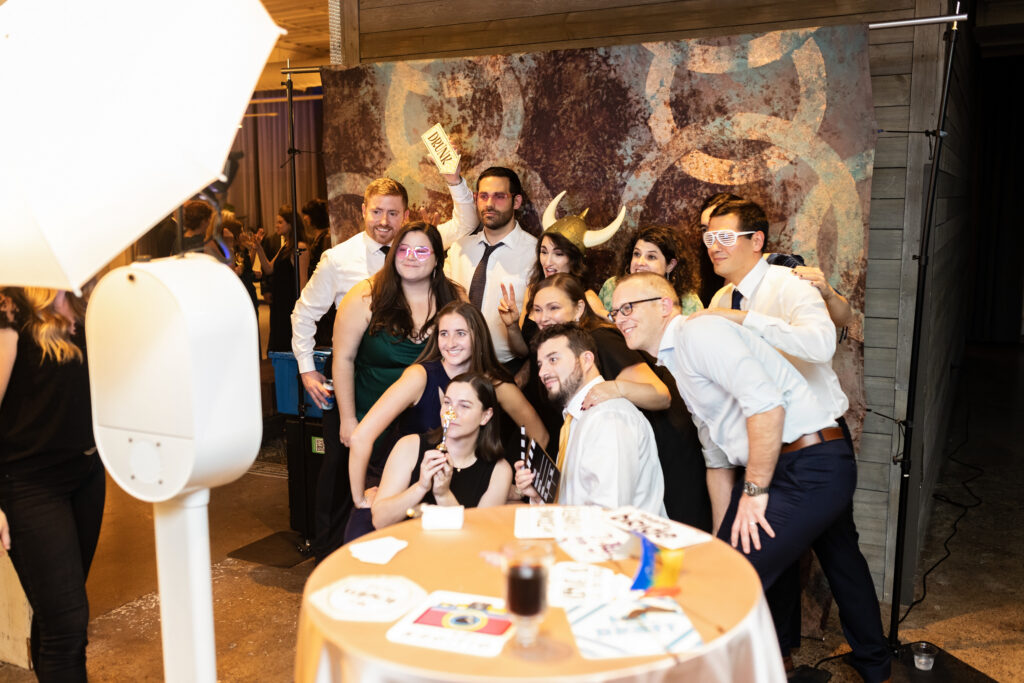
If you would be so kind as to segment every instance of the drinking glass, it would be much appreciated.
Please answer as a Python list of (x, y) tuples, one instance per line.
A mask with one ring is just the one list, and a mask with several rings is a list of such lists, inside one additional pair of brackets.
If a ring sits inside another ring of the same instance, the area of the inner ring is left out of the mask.
[(535, 646), (540, 625), (547, 607), (547, 578), (549, 569), (553, 562), (553, 550), (549, 542), (531, 540), (511, 542), (502, 548), (503, 569), (506, 580), (506, 606), (515, 626), (515, 645), (520, 648), (531, 648)]

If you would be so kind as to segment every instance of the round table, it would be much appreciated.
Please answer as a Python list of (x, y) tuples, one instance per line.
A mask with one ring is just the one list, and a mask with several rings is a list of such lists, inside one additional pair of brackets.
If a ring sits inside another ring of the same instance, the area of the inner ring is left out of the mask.
[[(738, 681), (784, 683), (786, 679), (772, 622), (756, 572), (743, 556), (718, 539), (686, 549), (677, 600), (705, 642), (700, 648), (683, 654), (596, 660), (584, 659), (578, 652), (563, 609), (549, 608), (541, 628), (542, 637), (565, 645), (557, 658), (532, 662), (517, 655), (508, 645), (498, 657), (489, 658), (461, 655), (389, 642), (384, 635), (393, 623), (343, 622), (329, 618), (311, 603), (310, 595), (341, 578), (353, 575), (402, 575), (418, 583), (427, 593), (438, 590), (504, 597), (502, 571), (482, 558), (481, 551), (496, 550), (513, 538), (515, 506), (466, 509), (464, 528), (456, 531), (424, 531), (419, 520), (409, 520), (374, 532), (359, 541), (389, 536), (409, 542), (387, 565), (366, 564), (354, 558), (345, 545), (321, 563), (306, 582), (299, 622), (295, 680), (300, 681), (507, 681), (531, 678), (565, 681)], [(637, 560), (622, 560), (618, 569), (633, 572)], [(556, 562), (570, 559), (556, 546)]]

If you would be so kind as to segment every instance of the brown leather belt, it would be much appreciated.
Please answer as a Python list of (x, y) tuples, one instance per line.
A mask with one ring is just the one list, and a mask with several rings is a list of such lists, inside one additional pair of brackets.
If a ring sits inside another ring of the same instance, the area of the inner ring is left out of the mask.
[(829, 427), (810, 434), (807, 434), (788, 444), (783, 444), (780, 452), (784, 454), (788, 453), (821, 443), (845, 438), (842, 428), (836, 427)]

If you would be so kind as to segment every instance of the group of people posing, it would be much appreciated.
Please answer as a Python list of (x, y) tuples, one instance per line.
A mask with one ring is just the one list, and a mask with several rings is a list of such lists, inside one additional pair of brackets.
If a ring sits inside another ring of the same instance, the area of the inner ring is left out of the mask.
[[(554, 219), (554, 205), (546, 210), (539, 239), (516, 221), (525, 196), (518, 175), (508, 168), (492, 167), (480, 174), (474, 193), (458, 173), (443, 175), (453, 200), (452, 218), (439, 225), (410, 220), (406, 188), (388, 177), (373, 181), (364, 192), (361, 232), (323, 253), (291, 312), (292, 344), (305, 390), (324, 411), (325, 454), (317, 487), (315, 553), (322, 558), (350, 539), (405, 518), (407, 510), (422, 502), (450, 505), (543, 504), (522, 455), (523, 434), (546, 449), (562, 474), (554, 500), (565, 505), (633, 506), (714, 532), (746, 555), (761, 576), (784, 656), (800, 644), (799, 557), (813, 548), (832, 587), (855, 667), (868, 682), (889, 679), (889, 658), (869, 567), (860, 551), (851, 507), (857, 476), (853, 445), (843, 416), (849, 405), (831, 365), (840, 330), (852, 319), (851, 307), (816, 268), (806, 266), (798, 255), (769, 253), (766, 213), (757, 204), (726, 193), (709, 198), (699, 212), (707, 258), (726, 283), (703, 308), (680, 229), (642, 226), (630, 239), (618, 272), (596, 292), (586, 284), (586, 249), (612, 237), (622, 221), (588, 231), (583, 215)], [(312, 361), (318, 322), (335, 307), (331, 364), (321, 374)]]
[[(622, 217), (602, 229), (588, 230), (582, 215), (556, 219), (550, 206), (538, 239), (516, 221), (525, 196), (517, 173), (495, 166), (479, 175), (474, 193), (458, 173), (443, 176), (453, 199), (452, 218), (439, 225), (410, 220), (406, 188), (388, 177), (372, 181), (364, 193), (362, 231), (328, 249), (326, 205), (310, 203), (304, 240), (293, 237), (290, 209), (281, 211), (269, 241), (224, 221), (237, 243), (235, 267), (244, 280), (256, 261), (282, 285), (272, 291), (272, 349), (291, 344), (306, 391), (324, 411), (325, 454), (317, 483), (314, 549), (319, 560), (352, 538), (406, 518), (406, 511), (421, 503), (474, 506), (541, 502), (533, 472), (521, 458), (524, 435), (545, 449), (562, 473), (554, 500), (569, 505), (633, 506), (713, 532), (747, 556), (761, 578), (784, 656), (800, 643), (799, 557), (813, 548), (830, 583), (857, 670), (868, 682), (887, 680), (890, 663), (871, 575), (859, 549), (851, 507), (857, 474), (853, 446), (843, 416), (849, 405), (831, 365), (839, 330), (852, 318), (848, 302), (798, 256), (767, 253), (768, 222), (760, 206), (731, 195), (715, 195), (700, 208), (703, 247), (725, 284), (703, 308), (696, 290), (696, 245), (685, 245), (682, 231), (662, 226), (641, 227), (630, 237), (618, 270), (602, 287), (588, 288), (586, 250), (618, 232)], [(104, 476), (91, 431), (82, 300), (62, 291), (0, 288), (0, 546), (8, 550), (34, 610), (32, 654), (40, 680), (84, 680), (87, 609), (85, 582), (103, 514)], [(186, 239), (198, 237), (209, 216), (199, 205), (186, 208)], [(317, 371), (312, 354), (319, 340), (334, 349), (326, 374)]]

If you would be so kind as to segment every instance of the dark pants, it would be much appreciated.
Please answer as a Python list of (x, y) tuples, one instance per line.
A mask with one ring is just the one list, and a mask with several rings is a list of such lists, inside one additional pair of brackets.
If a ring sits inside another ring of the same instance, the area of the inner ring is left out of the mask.
[[(852, 499), (856, 484), (856, 464), (847, 440), (836, 440), (780, 455), (770, 487), (766, 519), (777, 535), (773, 539), (760, 532), (761, 551), (754, 550), (747, 556), (759, 574), (779, 633), (780, 644), (785, 651), (799, 640), (799, 633), (790, 633), (793, 606), (800, 598), (796, 569), (799, 558), (809, 547), (815, 550), (836, 601), (844, 633), (853, 651), (852, 663), (861, 675), (869, 682), (886, 680), (890, 673), (890, 656), (882, 630), (878, 602), (867, 563), (860, 551), (852, 513)], [(738, 482), (718, 536), (728, 543), (739, 499), (742, 494), (742, 482)]]
[(57, 465), (38, 470), (5, 472), (0, 479), (0, 507), (7, 516), (11, 537), (10, 557), (33, 611), (31, 631), (31, 656), (39, 681), (86, 681), (86, 652), (89, 609), (85, 584), (99, 536), (105, 498), (105, 472), (99, 456), (76, 454)]
[(346, 523), (353, 506), (348, 468), (349, 462), (349, 449), (342, 445), (339, 438), (340, 420), (338, 409), (335, 407), (323, 412), (324, 454), (317, 482), (314, 521), (316, 534), (312, 545), (317, 564), (343, 544)]

